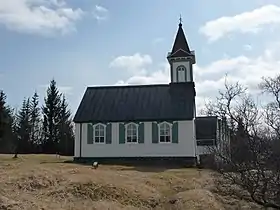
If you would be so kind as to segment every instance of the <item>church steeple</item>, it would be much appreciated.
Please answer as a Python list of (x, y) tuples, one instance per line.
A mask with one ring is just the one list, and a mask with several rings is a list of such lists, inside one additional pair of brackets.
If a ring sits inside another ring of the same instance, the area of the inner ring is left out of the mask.
[(193, 82), (193, 64), (195, 64), (196, 63), (194, 51), (191, 51), (184, 33), (182, 26), (182, 20), (180, 16), (180, 18), (179, 27), (176, 36), (171, 52), (169, 52), (167, 58), (170, 64), (171, 70), (171, 82)]
[(174, 43), (172, 49), (172, 51), (168, 54), (168, 58), (175, 57), (182, 57), (192, 55), (194, 55), (194, 52), (190, 50), (186, 37), (184, 33), (184, 31), (182, 27), (182, 19), (180, 16), (179, 22), (179, 26)]
[(171, 55), (175, 55), (173, 54), (177, 52), (180, 50), (184, 52), (189, 54), (191, 53), (190, 50), (189, 46), (186, 39), (182, 26), (181, 17), (180, 19), (179, 27), (178, 29), (174, 44), (173, 45), (172, 52), (171, 50)]

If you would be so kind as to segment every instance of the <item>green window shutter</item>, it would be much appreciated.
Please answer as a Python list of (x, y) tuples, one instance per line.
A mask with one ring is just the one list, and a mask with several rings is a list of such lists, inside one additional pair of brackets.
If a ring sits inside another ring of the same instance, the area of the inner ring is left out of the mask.
[(158, 127), (157, 123), (154, 123), (153, 121), (152, 126), (152, 143), (158, 143), (159, 142), (158, 135)]
[(93, 144), (94, 140), (93, 142), (93, 127), (91, 123), (88, 123), (87, 126), (87, 144)]
[(125, 127), (123, 123), (119, 123), (119, 144), (125, 144)]
[(178, 143), (178, 122), (174, 122), (176, 123), (173, 123), (172, 130), (172, 143)]
[(144, 127), (144, 123), (139, 123), (138, 131), (138, 135), (139, 139), (138, 142), (140, 143), (144, 143), (144, 136), (145, 138), (144, 134), (145, 136)]
[(106, 130), (106, 144), (111, 144), (112, 142), (112, 125), (110, 122), (108, 125), (107, 123)]

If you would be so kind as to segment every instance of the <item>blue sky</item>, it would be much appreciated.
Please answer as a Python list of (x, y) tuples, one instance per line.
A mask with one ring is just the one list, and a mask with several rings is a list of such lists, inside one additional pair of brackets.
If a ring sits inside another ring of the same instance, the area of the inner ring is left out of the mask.
[(169, 1), (155, 0), (151, 1), (103, 0), (10, 0), (0, 2), (0, 88), (8, 95), (8, 103), (15, 107), (19, 107), (24, 97), (32, 96), (36, 89), (42, 102), (45, 93), (46, 87), (51, 79), (55, 78), (61, 91), (65, 93), (74, 113), (87, 86), (99, 85), (169, 83), (169, 71), (166, 58), (167, 52), (170, 51), (178, 28), (179, 15), (182, 15), (184, 30), (191, 48), (196, 52), (195, 80), (196, 84), (198, 106), (203, 106), (205, 98), (214, 97), (218, 90), (223, 87), (224, 76), (228, 72), (228, 78), (233, 81), (240, 81), (248, 86), (251, 92), (256, 91), (256, 87), (262, 76), (273, 76), (280, 70), (280, 39), (277, 35), (280, 31), (280, 1), (260, 0), (243, 1), (239, 0), (213, 0), (209, 1), (195, 0), (183, 0)]

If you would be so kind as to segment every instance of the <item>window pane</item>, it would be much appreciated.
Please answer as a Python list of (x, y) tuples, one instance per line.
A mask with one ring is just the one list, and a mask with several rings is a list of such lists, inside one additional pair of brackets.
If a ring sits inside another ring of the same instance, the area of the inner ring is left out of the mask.
[(99, 141), (100, 143), (104, 143), (104, 137), (100, 137)]
[(168, 128), (165, 133), (165, 135), (169, 136), (170, 134), (170, 130)]
[(105, 133), (103, 129), (101, 130), (100, 131), (99, 135), (104, 137), (104, 133)]
[(132, 129), (132, 134), (130, 135), (136, 136), (137, 134), (137, 130), (135, 128), (133, 131)]
[(98, 143), (99, 143), (99, 137), (95, 137), (95, 142)]
[(183, 66), (179, 66), (177, 69), (177, 71), (185, 71), (186, 68)]
[(160, 136), (160, 142), (165, 142), (165, 136)]
[(132, 130), (134, 125), (133, 124), (129, 124), (127, 128), (128, 130)]
[(166, 142), (170, 142), (171, 138), (170, 140), (170, 136), (166, 136)]
[(137, 142), (137, 136), (133, 136), (132, 138), (132, 142)]

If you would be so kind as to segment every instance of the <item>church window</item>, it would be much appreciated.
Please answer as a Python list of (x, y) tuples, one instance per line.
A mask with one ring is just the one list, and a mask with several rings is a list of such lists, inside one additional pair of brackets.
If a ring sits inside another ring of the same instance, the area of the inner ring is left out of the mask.
[(138, 141), (138, 125), (134, 123), (130, 123), (126, 125), (126, 142), (129, 143), (137, 143)]
[(94, 142), (97, 143), (105, 143), (105, 125), (101, 124), (98, 124), (94, 126)]
[(186, 76), (186, 70), (185, 66), (181, 65), (179, 66), (178, 66), (176, 70), (177, 70), (177, 76), (178, 82), (185, 82)]
[(164, 123), (159, 124), (159, 142), (162, 143), (170, 143), (171, 141), (171, 124), (166, 122), (162, 122)]

